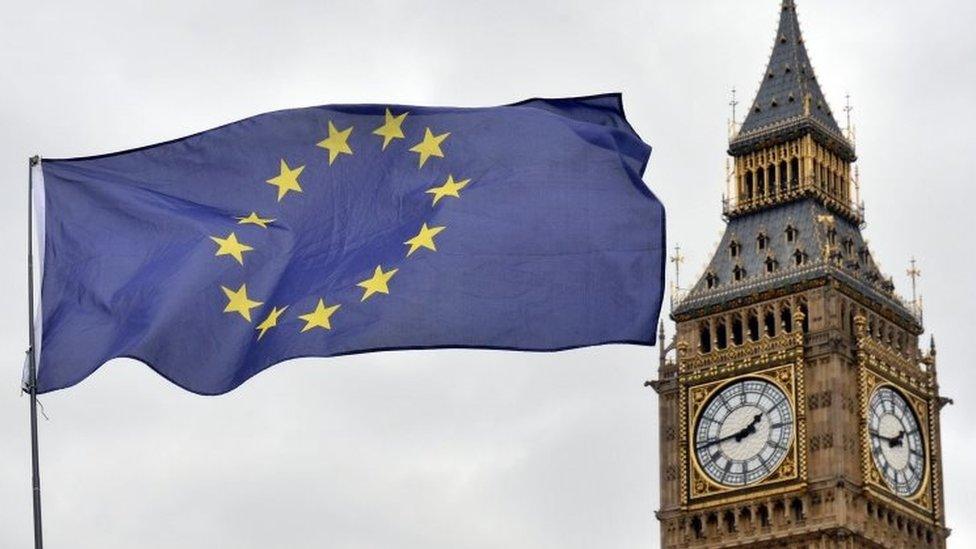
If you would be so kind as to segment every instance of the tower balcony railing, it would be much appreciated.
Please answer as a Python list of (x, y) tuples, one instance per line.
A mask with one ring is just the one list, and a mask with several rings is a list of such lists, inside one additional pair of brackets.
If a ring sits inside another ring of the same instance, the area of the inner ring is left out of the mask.
[(818, 199), (834, 212), (846, 218), (859, 227), (863, 225), (865, 219), (863, 202), (854, 197), (840, 197), (823, 189), (809, 181), (799, 182), (794, 179), (785, 190), (781, 189), (762, 195), (744, 196), (736, 191), (722, 197), (722, 214), (725, 219), (729, 219), (757, 211), (764, 208), (806, 197), (813, 197)]
[(805, 114), (800, 114), (795, 116), (784, 118), (772, 123), (743, 132), (742, 125), (734, 122), (729, 122), (729, 149), (734, 155), (736, 151), (745, 151), (761, 143), (766, 142), (793, 131), (803, 132), (808, 131), (823, 138), (826, 142), (832, 143), (837, 152), (848, 161), (852, 162), (856, 159), (855, 146), (852, 133), (845, 134), (825, 124), (815, 117)]

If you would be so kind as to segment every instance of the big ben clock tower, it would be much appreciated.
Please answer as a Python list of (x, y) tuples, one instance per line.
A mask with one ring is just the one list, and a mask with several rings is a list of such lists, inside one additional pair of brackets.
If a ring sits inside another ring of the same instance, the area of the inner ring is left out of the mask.
[(661, 547), (944, 547), (948, 532), (944, 520), (938, 412), (945, 401), (939, 394), (934, 343), (923, 353), (917, 341), (923, 330), (917, 309), (898, 298), (890, 279), (879, 270), (861, 233), (864, 216), (852, 175), (855, 147), (840, 129), (818, 83), (802, 37), (793, 0), (784, 0), (771, 56), (747, 116), (730, 141), (728, 150), (735, 167), (723, 212), (727, 222), (725, 233), (702, 278), (673, 305), (676, 336), (662, 351), (659, 379), (652, 383), (660, 398)]

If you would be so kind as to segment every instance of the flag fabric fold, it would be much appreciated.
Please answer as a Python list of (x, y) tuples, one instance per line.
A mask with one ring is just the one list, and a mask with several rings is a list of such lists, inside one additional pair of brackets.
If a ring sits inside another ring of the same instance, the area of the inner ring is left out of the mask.
[(548, 351), (617, 342), (652, 345), (663, 293), (664, 208), (641, 181), (650, 151), (628, 124), (617, 93), (583, 98), (536, 100), (492, 108), (442, 108), (387, 105), (334, 105), (267, 113), (166, 143), (100, 156), (42, 161), (35, 171), (41, 276), (37, 388), (42, 393), (75, 385), (113, 357), (135, 357), (180, 387), (201, 394), (223, 394), (273, 364), (295, 357), (339, 355), (380, 350), (451, 347)]

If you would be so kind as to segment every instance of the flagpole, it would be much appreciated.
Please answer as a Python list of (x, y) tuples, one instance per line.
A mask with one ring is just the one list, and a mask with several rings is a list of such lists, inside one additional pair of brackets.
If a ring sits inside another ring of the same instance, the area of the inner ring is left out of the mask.
[(29, 318), (28, 322), (29, 332), (28, 367), (29, 372), (28, 387), (30, 398), (30, 414), (33, 506), (34, 542), (35, 549), (42, 549), (41, 497), (40, 488), (39, 459), (37, 420), (37, 409), (35, 341), (34, 318), (35, 320), (34, 301), (33, 242), (33, 168), (41, 161), (37, 155), (29, 159), (27, 226), (27, 262)]

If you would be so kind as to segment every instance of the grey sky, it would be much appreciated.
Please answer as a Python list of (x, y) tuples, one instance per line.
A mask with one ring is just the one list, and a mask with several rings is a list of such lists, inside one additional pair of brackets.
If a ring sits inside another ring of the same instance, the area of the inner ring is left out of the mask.
[[(280, 364), (223, 397), (200, 397), (180, 390), (136, 362), (116, 360), (76, 387), (41, 398), (51, 420), (40, 425), (46, 534), (50, 547), (585, 548), (657, 547), (657, 397), (641, 383), (656, 374), (656, 349), (612, 346), (555, 354), (460, 351), (388, 353)], [(0, 247), (4, 259), (0, 345), (6, 359), (0, 394), (0, 547), (25, 547), (31, 536), (27, 399), (18, 395), (26, 316), (24, 264), (26, 158), (35, 152), (51, 157), (101, 153), (169, 139), (268, 110), (325, 103), (367, 102), (473, 106), (499, 104), (534, 96), (563, 96), (622, 90), (630, 120), (654, 150), (646, 181), (668, 207), (670, 244), (679, 240), (687, 256), (685, 282), (697, 275), (718, 241), (729, 87), (737, 85), (745, 109), (758, 83), (775, 33), (779, 0), (676, 2), (520, 2), (9, 2), (0, 11), (0, 173), (8, 191), (0, 211), (8, 226)], [(942, 414), (950, 545), (976, 547), (976, 525), (969, 519), (976, 476), (969, 464), (976, 434), (976, 374), (969, 372), (973, 324), (972, 191), (976, 4), (966, 2), (800, 0), (798, 9), (810, 53), (833, 110), (841, 115), (845, 91), (852, 94), (871, 246), (903, 295), (909, 291), (904, 271), (911, 253), (920, 259), (927, 325), (937, 336), (943, 392), (957, 401)]]

